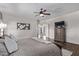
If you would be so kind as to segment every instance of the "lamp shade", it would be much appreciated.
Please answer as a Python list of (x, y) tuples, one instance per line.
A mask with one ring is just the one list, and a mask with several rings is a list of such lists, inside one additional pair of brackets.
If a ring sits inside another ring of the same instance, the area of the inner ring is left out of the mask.
[(6, 28), (7, 26), (7, 24), (4, 24), (2, 21), (0, 24), (0, 28)]

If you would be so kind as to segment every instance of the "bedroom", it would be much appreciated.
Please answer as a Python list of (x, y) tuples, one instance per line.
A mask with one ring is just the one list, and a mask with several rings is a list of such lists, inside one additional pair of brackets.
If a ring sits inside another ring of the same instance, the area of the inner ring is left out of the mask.
[[(73, 55), (79, 55), (78, 51), (77, 50), (79, 47), (79, 38), (78, 34), (79, 35), (78, 31), (79, 29), (78, 25), (79, 19), (78, 21), (79, 17), (79, 3), (0, 3), (0, 22), (1, 22), (5, 25), (0, 25), (0, 27), (2, 30), (0, 34), (1, 37), (0, 42), (1, 42), (0, 47), (1, 45), (0, 50), (0, 55), (18, 56), (29, 56), (27, 55), (32, 56), (30, 55), (35, 56), (59, 56), (70, 55), (68, 56)], [(56, 30), (54, 25), (56, 24), (54, 23), (61, 23), (61, 21), (64, 21), (64, 25), (66, 25), (62, 28), (65, 28), (63, 36), (64, 38), (62, 40), (58, 39), (56, 39), (57, 37), (55, 36), (57, 36), (55, 32)], [(43, 16), (39, 16), (41, 15), (40, 11), (46, 11), (41, 13), (45, 14)], [(9, 41), (11, 38), (12, 36), (13, 41)], [(49, 15), (45, 13), (50, 13), (50, 15)], [(73, 46), (71, 47), (68, 46)], [(76, 40), (75, 38), (76, 36)], [(12, 44), (13, 43), (15, 44)]]

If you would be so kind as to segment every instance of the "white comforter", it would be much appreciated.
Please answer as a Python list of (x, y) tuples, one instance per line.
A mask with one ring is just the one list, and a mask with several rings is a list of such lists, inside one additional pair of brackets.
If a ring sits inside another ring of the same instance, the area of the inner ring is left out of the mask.
[(53, 43), (51, 44), (41, 43), (41, 42), (28, 38), (30, 39), (23, 39), (18, 41), (17, 44), (18, 42), (18, 47), (19, 47), (18, 51), (15, 52), (10, 55), (12, 56), (60, 56), (61, 54), (60, 55), (61, 51), (60, 53), (60, 48), (54, 44)]

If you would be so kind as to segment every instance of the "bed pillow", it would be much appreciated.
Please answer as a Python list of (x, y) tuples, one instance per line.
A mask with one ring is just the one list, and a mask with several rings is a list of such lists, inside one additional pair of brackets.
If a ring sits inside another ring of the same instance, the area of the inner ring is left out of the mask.
[(5, 47), (4, 43), (0, 42), (0, 56), (7, 56), (8, 54), (8, 53)]
[(7, 49), (9, 53), (15, 52), (18, 48), (17, 45), (16, 41), (8, 37), (5, 37), (5, 41), (4, 42)]
[(17, 41), (14, 35), (10, 34), (10, 38), (16, 41), (17, 43)]

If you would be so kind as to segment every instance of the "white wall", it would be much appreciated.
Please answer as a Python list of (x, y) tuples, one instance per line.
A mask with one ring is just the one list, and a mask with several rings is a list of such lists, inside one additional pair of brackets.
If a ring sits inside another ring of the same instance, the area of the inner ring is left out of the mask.
[[(75, 12), (65, 15), (59, 17), (53, 18), (49, 20), (46, 20), (46, 24), (47, 23), (50, 25), (49, 32), (50, 30), (49, 34), (50, 36), (49, 37), (53, 39), (54, 39), (54, 22), (61, 21), (65, 21), (66, 25), (66, 38), (67, 42), (78, 44), (79, 44), (79, 11)], [(45, 24), (45, 21), (41, 21), (44, 22)]]
[[(36, 20), (23, 18), (24, 17), (17, 17), (16, 15), (12, 15), (7, 13), (3, 13), (3, 19), (5, 23), (7, 23), (8, 26), (7, 27), (5, 33), (9, 34), (10, 33), (14, 35), (18, 41), (18, 39), (20, 39), (29, 38), (37, 35), (37, 33), (36, 28), (37, 24)], [(17, 22), (20, 22), (29, 23), (31, 27), (30, 30), (17, 30)]]
[[(3, 13), (3, 18), (5, 23), (7, 23), (8, 27), (7, 26), (6, 32), (7, 34), (11, 33), (18, 39), (29, 38), (30, 37), (37, 36), (37, 29), (36, 31), (37, 24), (36, 20), (28, 19), (15, 16), (7, 13)], [(79, 44), (79, 11), (78, 11), (76, 12), (75, 12), (65, 15), (55, 18), (49, 19), (51, 20), (46, 20), (46, 23), (50, 24), (49, 25), (49, 38), (54, 39), (54, 22), (59, 21), (60, 21), (64, 20), (66, 23), (66, 38), (67, 42), (76, 43), (74, 44)], [(24, 22), (32, 24), (31, 25), (31, 30), (17, 30), (17, 22)], [(45, 24), (45, 19), (44, 22)]]

